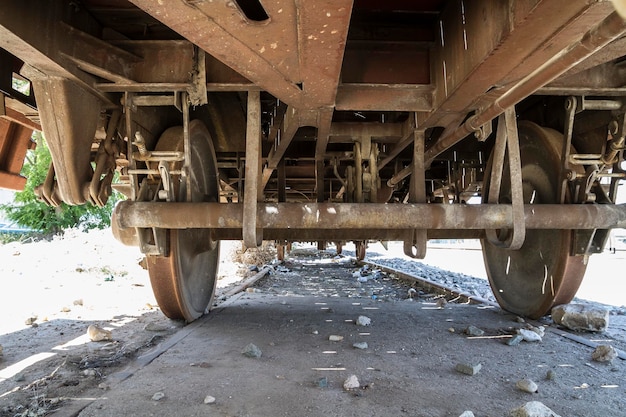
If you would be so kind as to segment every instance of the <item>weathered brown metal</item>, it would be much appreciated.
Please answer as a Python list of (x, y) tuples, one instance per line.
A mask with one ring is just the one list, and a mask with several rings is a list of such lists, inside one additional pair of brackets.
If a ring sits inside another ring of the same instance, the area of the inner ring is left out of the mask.
[(248, 92), (247, 111), (246, 152), (244, 199), (243, 221), (242, 222), (244, 244), (249, 248), (256, 247), (262, 242), (262, 229), (258, 224), (257, 208), (259, 200), (262, 200), (263, 190), (261, 186), (261, 116), (260, 93), (256, 91)]
[(424, 85), (402, 84), (342, 84), (338, 87), (335, 107), (338, 110), (358, 110), (381, 111), (401, 111), (428, 112), (434, 109), (433, 97), (434, 87), (429, 84)]
[(25, 157), (26, 151), (34, 146), (34, 142), (31, 141), (32, 129), (23, 126), (0, 117), (0, 188), (5, 188), (15, 190), (22, 190), (26, 183), (26, 178), (21, 176), (20, 173)]
[[(288, 203), (258, 203), (256, 215), (258, 227), (265, 229), (332, 230), (355, 229), (373, 230), (406, 229), (410, 228), (476, 230), (509, 228), (513, 225), (511, 205), (405, 204), (311, 203), (300, 204)], [(133, 227), (194, 228), (239, 229), (243, 226), (243, 204), (195, 203), (159, 203), (126, 201), (119, 203), (116, 209), (119, 226), (123, 228)], [(526, 229), (590, 229), (621, 228), (626, 227), (626, 205), (574, 205), (537, 204), (524, 206)]]

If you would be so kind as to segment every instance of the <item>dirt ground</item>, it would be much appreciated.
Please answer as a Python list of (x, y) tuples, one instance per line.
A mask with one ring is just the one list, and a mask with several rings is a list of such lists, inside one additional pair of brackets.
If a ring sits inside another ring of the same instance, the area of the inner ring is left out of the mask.
[[(503, 344), (516, 329), (529, 325), (498, 309), (449, 302), (443, 306), (438, 297), (416, 288), (414, 299), (409, 299), (410, 287), (385, 274), (369, 274), (366, 282), (358, 282), (358, 266), (328, 254), (320, 257), (316, 251), (297, 251), (270, 276), (259, 281), (255, 287), (220, 304), (210, 315), (185, 327), (163, 317), (154, 303), (146, 273), (137, 263), (141, 257), (136, 251), (117, 245), (104, 231), (65, 237), (56, 242), (1, 245), (0, 340), (4, 352), (0, 364), (0, 416), (76, 415), (97, 417), (126, 415), (149, 416), (173, 415), (258, 416), (457, 416), (469, 409), (477, 416), (502, 416), (529, 401), (541, 401), (562, 416), (623, 416), (626, 408), (626, 363), (619, 358), (605, 364), (591, 360), (592, 349), (558, 335), (549, 321), (541, 323), (549, 328), (541, 343)], [(621, 316), (611, 316), (610, 333), (578, 335), (626, 350), (626, 324)], [(221, 265), (221, 287), (227, 287), (251, 271), (225, 257)], [(112, 342), (88, 342), (85, 335), (88, 324), (97, 324), (113, 331)], [(516, 381), (529, 377), (540, 386), (537, 393), (525, 393), (516, 388)], [(475, 376), (464, 375), (454, 368), (459, 364), (483, 366)], [(248, 358), (241, 353), (250, 342), (262, 350), (261, 358)], [(485, 331), (484, 337), (470, 338), (462, 332), (471, 324)], [(359, 388), (346, 391), (342, 385), (351, 374), (358, 378)], [(371, 325), (363, 327), (354, 323), (361, 314), (371, 319)], [(367, 349), (353, 348), (355, 342), (367, 342)], [(36, 326), (26, 325), (24, 320), (36, 317)], [(329, 341), (330, 335), (343, 336), (342, 341)]]

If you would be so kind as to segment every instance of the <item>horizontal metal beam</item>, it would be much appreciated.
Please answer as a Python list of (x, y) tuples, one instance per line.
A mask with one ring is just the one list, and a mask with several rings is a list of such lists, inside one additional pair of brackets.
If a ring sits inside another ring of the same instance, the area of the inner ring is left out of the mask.
[[(257, 227), (267, 229), (327, 230), (331, 231), (348, 230), (426, 229), (471, 230), (511, 228), (513, 223), (511, 206), (502, 204), (486, 205), (404, 204), (309, 203), (259, 203), (257, 210)], [(147, 228), (154, 227), (173, 229), (198, 228), (227, 229), (241, 229), (243, 225), (243, 204), (205, 203), (159, 203), (126, 201), (118, 204), (115, 209), (118, 226), (122, 229), (133, 227)], [(569, 229), (626, 228), (626, 205), (525, 205), (525, 223), (527, 229)]]

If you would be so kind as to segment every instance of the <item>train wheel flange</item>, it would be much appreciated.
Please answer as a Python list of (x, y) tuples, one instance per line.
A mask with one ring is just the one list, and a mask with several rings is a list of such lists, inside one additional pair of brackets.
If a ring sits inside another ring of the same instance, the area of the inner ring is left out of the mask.
[[(183, 319), (189, 322), (196, 319), (209, 310), (214, 295), (219, 259), (219, 242), (214, 240), (210, 229), (187, 229), (183, 230), (167, 230), (167, 237), (169, 244), (168, 256), (147, 256), (147, 265), (154, 294), (160, 308), (167, 317), (174, 319)], [(216, 156), (208, 130), (200, 121), (195, 120), (189, 123), (189, 130), (192, 158), (189, 171), (191, 188), (191, 202), (216, 202), (219, 198), (219, 183)], [(157, 150), (183, 150), (183, 127), (179, 126), (165, 130), (157, 145)], [(180, 201), (185, 201), (184, 187), (175, 184)]]
[[(582, 280), (586, 267), (583, 257), (570, 255), (574, 231), (567, 230), (527, 230), (523, 246), (518, 250), (511, 250), (495, 246), (483, 239), (482, 244), (486, 271), (494, 294), (499, 303), (504, 309), (523, 316), (538, 318), (549, 312), (550, 308), (555, 305), (569, 302), (574, 296)], [(557, 200), (562, 135), (552, 129), (545, 129), (533, 123), (527, 122), (519, 122), (519, 130), (524, 200), (524, 204), (556, 204)], [(510, 202), (510, 184), (503, 182), (500, 191), (499, 202)], [(485, 177), (488, 182), (489, 172), (485, 172)], [(488, 190), (488, 184), (483, 189)]]

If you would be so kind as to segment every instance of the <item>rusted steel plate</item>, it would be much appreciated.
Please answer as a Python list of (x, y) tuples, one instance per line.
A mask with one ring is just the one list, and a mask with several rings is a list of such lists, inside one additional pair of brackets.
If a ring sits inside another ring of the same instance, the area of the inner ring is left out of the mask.
[[(282, 13), (272, 12), (278, 22), (255, 23), (245, 22), (245, 16), (237, 9), (233, 9), (235, 3), (221, 0), (214, 2), (188, 2), (181, 0), (174, 0), (166, 2), (155, 2), (151, 0), (130, 0), (136, 5), (198, 46), (263, 89), (285, 102), (294, 105), (300, 105), (302, 101), (302, 91), (297, 85), (297, 77), (292, 81), (289, 71), (283, 72), (271, 58), (272, 51), (279, 49), (294, 53), (293, 47), (287, 46), (294, 44), (293, 33), (295, 25), (291, 18), (282, 23), (281, 13), (289, 14), (286, 5)], [(267, 30), (267, 38), (263, 35), (262, 39), (268, 39), (269, 45), (260, 45), (250, 40), (255, 32), (259, 37), (262, 30)], [(287, 39), (287, 44), (279, 40), (282, 33)], [(240, 15), (238, 24), (234, 19), (234, 13)], [(224, 22), (222, 27), (218, 22)]]
[(336, 110), (361, 110), (384, 111), (407, 111), (428, 112), (433, 110), (433, 97), (434, 87), (430, 85), (383, 84), (341, 84), (338, 89), (337, 93), (336, 106)]
[[(258, 203), (257, 214), (257, 227), (272, 229), (317, 229), (334, 230), (363, 228), (368, 229), (494, 229), (513, 227), (512, 214), (510, 205), (469, 205), (411, 204), (309, 203), (305, 204), (287, 203)], [(136, 227), (239, 229), (243, 227), (243, 206), (239, 204), (121, 202), (116, 209), (121, 228)], [(525, 226), (530, 229), (573, 229), (618, 228), (626, 227), (626, 205), (525, 205)]]

